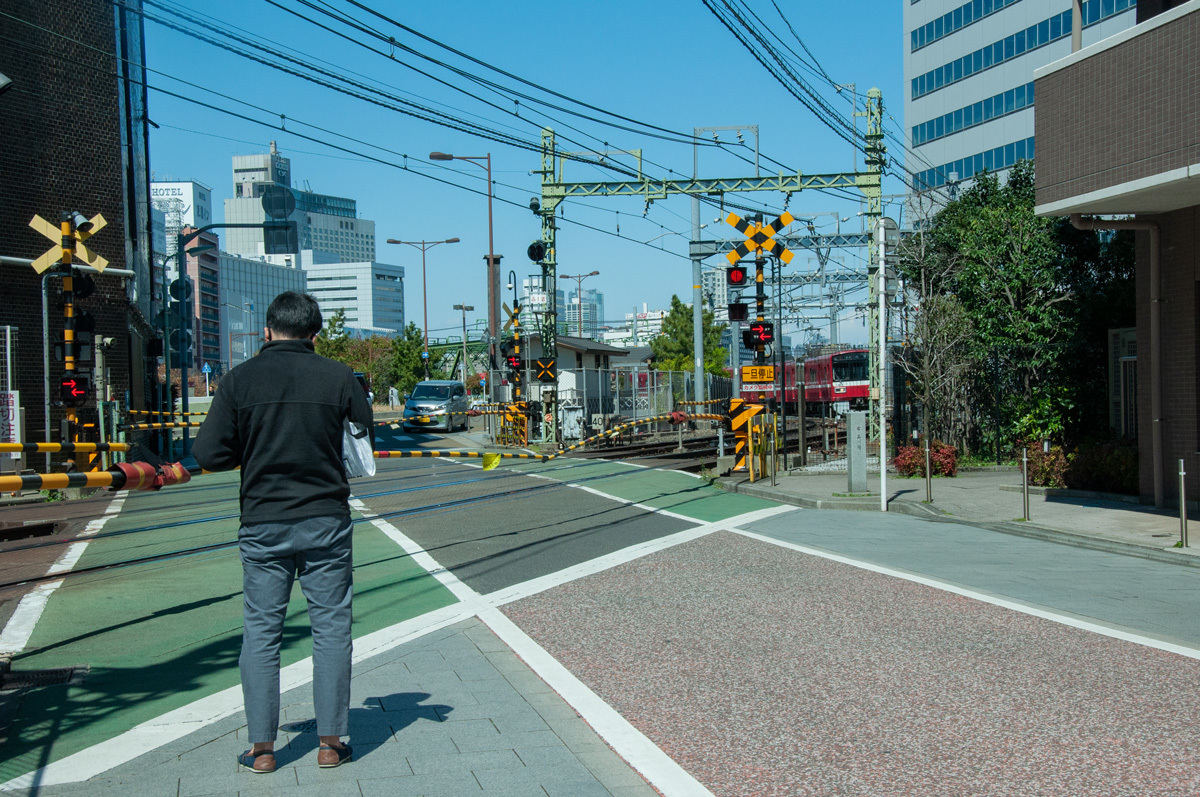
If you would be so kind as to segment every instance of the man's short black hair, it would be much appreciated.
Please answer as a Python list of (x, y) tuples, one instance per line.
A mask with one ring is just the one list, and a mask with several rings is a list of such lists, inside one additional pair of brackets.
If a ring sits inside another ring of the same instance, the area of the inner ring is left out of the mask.
[(287, 291), (276, 296), (267, 309), (266, 318), (266, 326), (281, 337), (296, 339), (309, 339), (320, 331), (323, 321), (317, 301), (310, 294), (291, 291)]

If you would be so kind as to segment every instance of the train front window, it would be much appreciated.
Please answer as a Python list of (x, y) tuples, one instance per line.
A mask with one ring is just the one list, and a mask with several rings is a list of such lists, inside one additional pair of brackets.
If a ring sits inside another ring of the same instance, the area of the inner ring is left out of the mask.
[(833, 359), (834, 382), (860, 382), (868, 380), (868, 354), (864, 352), (854, 352), (835, 355)]

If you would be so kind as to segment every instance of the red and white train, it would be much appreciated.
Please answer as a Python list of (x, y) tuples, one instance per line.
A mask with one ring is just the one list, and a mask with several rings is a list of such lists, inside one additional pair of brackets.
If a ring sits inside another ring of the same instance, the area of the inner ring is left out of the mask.
[[(861, 347), (808, 358), (803, 361), (803, 378), (806, 413), (810, 415), (828, 415), (839, 411), (867, 409), (869, 397), (869, 354), (867, 349)], [(743, 383), (740, 396), (748, 401), (779, 401), (778, 384), (763, 384)], [(784, 400), (789, 408), (794, 409), (797, 403), (797, 386), (796, 361), (785, 362), (783, 378)]]

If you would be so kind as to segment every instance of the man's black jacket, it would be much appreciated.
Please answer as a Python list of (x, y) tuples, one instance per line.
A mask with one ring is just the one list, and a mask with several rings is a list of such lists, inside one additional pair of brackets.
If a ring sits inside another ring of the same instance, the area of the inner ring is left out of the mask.
[(215, 471), (241, 467), (241, 523), (273, 522), (320, 516), (348, 516), (349, 487), (341, 461), (344, 419), (348, 418), (371, 429), (373, 418), (365, 393), (347, 366), (317, 355), (310, 340), (279, 340), (266, 343), (258, 355), (233, 369), (221, 379), (208, 415), (197, 435), (192, 452), (200, 467)]

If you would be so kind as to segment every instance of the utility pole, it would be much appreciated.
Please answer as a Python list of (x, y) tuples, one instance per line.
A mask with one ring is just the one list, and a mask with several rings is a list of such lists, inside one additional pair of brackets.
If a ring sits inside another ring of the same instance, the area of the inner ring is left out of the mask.
[[(648, 204), (672, 195), (704, 196), (753, 191), (771, 191), (790, 195), (806, 189), (848, 189), (861, 191), (867, 204), (866, 216), (872, 218), (882, 214), (882, 172), (885, 162), (882, 126), (882, 91), (873, 88), (868, 92), (865, 171), (860, 173), (808, 174), (803, 173), (708, 179), (652, 179), (642, 175), (640, 151), (636, 175), (617, 181), (570, 182), (562, 180), (562, 155), (556, 148), (554, 131), (547, 127), (542, 129), (541, 168), (533, 173), (541, 175), (541, 197), (531, 201), (530, 207), (541, 220), (541, 238), (530, 246), (530, 253), (537, 251), (541, 256), (532, 259), (542, 265), (549, 307), (543, 327), (543, 348), (547, 357), (556, 357), (557, 347), (555, 332), (555, 285), (557, 261), (555, 216), (559, 205), (568, 198), (616, 196), (640, 197)], [(557, 400), (557, 385), (551, 388), (552, 402)], [(557, 442), (557, 416), (551, 433)], [(697, 301), (694, 312), (702, 309)]]
[(429, 378), (429, 354), (428, 331), (427, 297), (426, 252), (432, 247), (441, 244), (454, 244), (461, 240), (457, 237), (434, 241), (404, 241), (396, 239), (387, 238), (387, 244), (400, 244), (409, 245), (419, 249), (422, 254), (422, 290), (423, 312), (423, 347), (422, 358), (426, 378)]
[(465, 386), (467, 379), (467, 336), (465, 318), (467, 312), (475, 309), (472, 305), (454, 304), (453, 309), (462, 310), (462, 380)]

